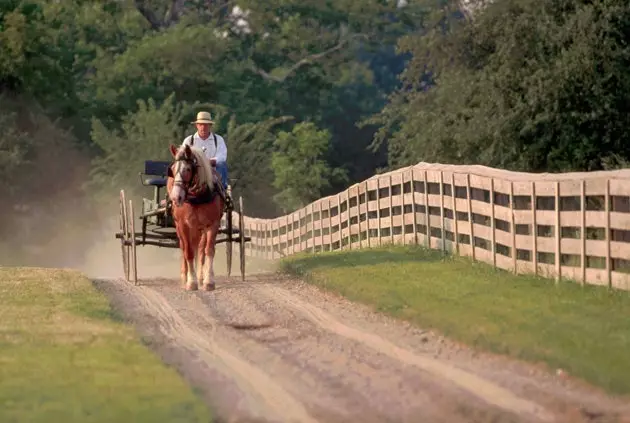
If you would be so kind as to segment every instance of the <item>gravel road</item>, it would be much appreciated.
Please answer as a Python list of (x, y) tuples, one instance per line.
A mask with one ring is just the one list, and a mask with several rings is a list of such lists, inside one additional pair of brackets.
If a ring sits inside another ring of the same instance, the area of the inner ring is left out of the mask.
[(443, 338), (437, 334), (396, 321), (296, 280), (274, 274), (260, 274), (242, 282), (219, 277), (215, 292), (185, 292), (176, 280), (159, 279), (143, 280), (138, 287), (118, 279), (96, 279), (95, 286), (107, 294), (123, 317), (134, 324), (146, 343), (167, 363), (175, 367), (219, 416), (221, 422), (319, 422), (324, 423), (377, 422), (452, 423), (565, 422), (630, 423), (630, 403), (610, 397), (563, 374), (546, 371), (540, 367), (476, 351)]

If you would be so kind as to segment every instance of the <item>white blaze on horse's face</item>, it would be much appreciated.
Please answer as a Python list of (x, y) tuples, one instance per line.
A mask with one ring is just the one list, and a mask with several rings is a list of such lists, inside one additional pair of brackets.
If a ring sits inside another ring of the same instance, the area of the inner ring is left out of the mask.
[(173, 171), (174, 183), (170, 195), (170, 199), (179, 206), (183, 205), (186, 195), (186, 190), (192, 178), (193, 171), (191, 162), (185, 159), (184, 155), (178, 154), (175, 162)]

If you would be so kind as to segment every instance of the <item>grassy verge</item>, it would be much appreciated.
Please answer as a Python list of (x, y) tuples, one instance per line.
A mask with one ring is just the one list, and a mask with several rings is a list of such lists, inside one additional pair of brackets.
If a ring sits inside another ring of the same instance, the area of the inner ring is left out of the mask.
[(17, 422), (184, 422), (211, 422), (209, 411), (173, 369), (165, 367), (157, 357), (138, 341), (133, 330), (116, 320), (105, 297), (96, 291), (88, 280), (77, 272), (61, 270), (26, 268), (0, 268), (0, 405), (0, 421), (4, 423)]
[(609, 292), (605, 287), (581, 286), (566, 281), (557, 286), (551, 281), (535, 277), (517, 276), (462, 257), (443, 257), (440, 252), (427, 250), (420, 247), (389, 247), (369, 250), (327, 253), (316, 255), (298, 255), (284, 259), (281, 263), (282, 270), (304, 277), (308, 281), (323, 288), (339, 293), (351, 300), (364, 303), (390, 315), (410, 321), (424, 327), (431, 327), (450, 337), (474, 346), (532, 361), (545, 362), (554, 368), (559, 367), (578, 377), (618, 394), (630, 394), (630, 294), (626, 292)]

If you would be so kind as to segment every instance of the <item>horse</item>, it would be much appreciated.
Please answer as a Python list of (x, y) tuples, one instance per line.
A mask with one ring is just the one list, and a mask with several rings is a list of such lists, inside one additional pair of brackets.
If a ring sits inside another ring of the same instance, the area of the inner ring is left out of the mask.
[[(219, 191), (218, 173), (212, 169), (209, 161), (201, 149), (184, 145), (178, 148), (171, 144), (169, 148), (174, 160), (169, 168), (167, 178), (167, 191), (172, 204), (172, 214), (182, 255), (181, 264), (181, 280), (187, 290), (198, 290), (198, 281), (202, 280), (202, 289), (210, 291), (215, 289), (213, 266), (216, 240), (224, 207), (224, 200)], [(200, 258), (199, 275), (195, 275), (195, 260), (197, 254)], [(200, 259), (205, 252), (205, 260)], [(205, 239), (201, 244), (202, 234)]]

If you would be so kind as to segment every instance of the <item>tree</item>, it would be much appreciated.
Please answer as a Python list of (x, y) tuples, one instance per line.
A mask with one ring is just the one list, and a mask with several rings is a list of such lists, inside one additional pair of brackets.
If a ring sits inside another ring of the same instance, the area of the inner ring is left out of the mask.
[(420, 160), (466, 164), (473, 163), (518, 170), (539, 171), (602, 170), (610, 161), (630, 158), (630, 146), (627, 142), (630, 128), (630, 116), (626, 111), (630, 101), (630, 48), (627, 43), (630, 20), (630, 4), (620, 0), (585, 0), (539, 1), (502, 0), (488, 5), (466, 18), (458, 9), (458, 2), (450, 2), (435, 19), (431, 28), (423, 35), (407, 35), (400, 40), (399, 48), (413, 56), (403, 75), (403, 85), (378, 118), (383, 125), (377, 141), (388, 139), (391, 166), (409, 164)]
[(272, 154), (271, 164), (274, 174), (274, 185), (280, 192), (274, 197), (285, 212), (292, 211), (320, 198), (323, 191), (339, 178), (346, 179), (346, 172), (339, 168), (332, 169), (324, 159), (327, 152), (330, 147), (330, 133), (326, 130), (320, 130), (311, 122), (303, 122), (294, 126), (291, 132), (281, 131), (275, 143), (276, 151)]

